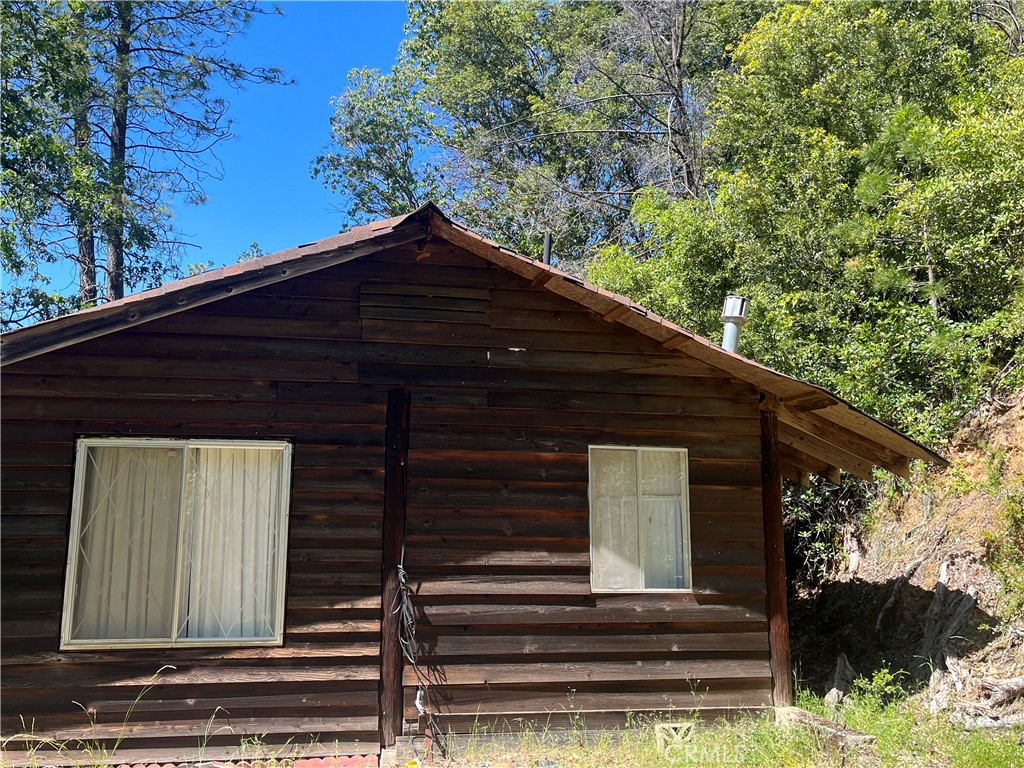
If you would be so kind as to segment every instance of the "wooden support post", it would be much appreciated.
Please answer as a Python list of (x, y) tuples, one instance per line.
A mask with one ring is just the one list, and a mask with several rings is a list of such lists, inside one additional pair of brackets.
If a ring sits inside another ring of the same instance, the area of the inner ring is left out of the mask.
[(778, 420), (775, 413), (763, 410), (760, 417), (761, 431), (761, 465), (763, 524), (764, 528), (769, 634), (770, 666), (773, 686), (772, 699), (775, 707), (791, 706), (793, 699), (784, 543), (781, 475), (778, 440)]
[(403, 702), (403, 654), (400, 641), (400, 616), (394, 611), (399, 594), (398, 566), (402, 559), (406, 528), (407, 474), (411, 396), (407, 390), (393, 390), (388, 393), (385, 442), (385, 487), (382, 529), (382, 582), (379, 705), (379, 732), (382, 748), (393, 747), (397, 737), (402, 735)]

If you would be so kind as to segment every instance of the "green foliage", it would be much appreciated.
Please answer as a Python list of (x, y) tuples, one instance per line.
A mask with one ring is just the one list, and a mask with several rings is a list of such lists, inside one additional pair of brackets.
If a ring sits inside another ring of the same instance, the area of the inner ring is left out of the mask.
[(778, 6), (743, 37), (735, 52), (736, 69), (719, 78), (708, 142), (713, 199), (698, 203), (651, 192), (633, 203), (632, 219), (643, 232), (642, 245), (607, 247), (589, 267), (590, 279), (652, 304), (671, 319), (717, 338), (716, 310), (727, 290), (750, 296), (753, 313), (740, 341), (741, 353), (832, 389), (861, 408), (927, 442), (940, 441), (1001, 375), (1019, 376), (1024, 336), (1024, 146), (1024, 59), (1006, 59), (999, 36), (973, 18), (966, 2), (903, 3), (818, 1)]
[(902, 674), (883, 668), (875, 671), (870, 678), (857, 678), (849, 695), (844, 699), (838, 711), (833, 711), (818, 697), (806, 691), (797, 691), (797, 705), (828, 719), (833, 719), (850, 728), (873, 735), (877, 738), (877, 758), (866, 761), (868, 765), (890, 766), (936, 764), (967, 768), (1010, 767), (1018, 764), (1022, 753), (1017, 733), (965, 733), (960, 727), (951, 725), (946, 717), (930, 715), (910, 699)]
[[(705, 722), (698, 721), (677, 743), (666, 743), (657, 737), (656, 722), (689, 722), (689, 716), (670, 712), (655, 720), (632, 716), (625, 730), (615, 733), (605, 731), (596, 737), (588, 733), (586, 714), (577, 715), (574, 738), (567, 740), (543, 726), (518, 720), (495, 732), (480, 733), (467, 749), (456, 752), (449, 761), (452, 766), (555, 764), (566, 768), (605, 765), (627, 768), (662, 768), (666, 766), (746, 766), (750, 768), (774, 768), (781, 765), (826, 768), (849, 766), (948, 765), (966, 768), (1017, 766), (1021, 753), (1017, 733), (966, 733), (941, 718), (916, 709), (908, 701), (900, 680), (884, 668), (869, 679), (859, 679), (837, 713), (828, 708), (821, 698), (802, 690), (797, 691), (797, 705), (822, 717), (877, 737), (877, 747), (846, 748), (805, 726), (778, 723), (771, 714)], [(502, 737), (495, 742), (488, 739), (495, 735)]]
[(970, 733), (959, 735), (949, 750), (952, 764), (956, 768), (1014, 768), (1020, 765), (1023, 751), (1019, 741), (1014, 741), (1012, 736), (999, 738), (975, 731)]
[[(415, 64), (439, 128), (439, 144), (450, 151), (445, 158), (446, 175), (454, 180), (446, 199), (459, 218), (526, 252), (538, 252), (544, 231), (555, 234), (555, 253), (566, 256), (571, 243), (579, 244), (613, 228), (622, 215), (614, 198), (605, 205), (588, 205), (585, 189), (601, 190), (632, 172), (619, 151), (598, 159), (589, 149), (604, 140), (614, 143), (615, 135), (601, 133), (607, 126), (581, 116), (577, 104), (605, 96), (588, 83), (579, 65), (609, 31), (617, 13), (609, 3), (593, 2), (551, 4), (542, 0), (516, 0), (500, 3), (470, 3), (426, 0), (410, 3), (410, 36), (405, 53)], [(600, 102), (617, 114), (621, 107), (612, 99)]]
[(2, 183), (0, 187), (0, 216), (3, 226), (0, 235), (0, 262), (4, 275), (4, 290), (0, 321), (4, 327), (29, 323), (77, 308), (77, 296), (66, 297), (51, 288), (46, 267), (62, 259), (67, 251), (53, 224), (54, 213), (66, 203), (80, 206), (97, 190), (91, 179), (98, 161), (89, 147), (76, 147), (68, 134), (61, 132), (59, 115), (91, 88), (87, 52), (77, 42), (71, 14), (61, 13), (55, 3), (7, 2), (0, 4), (0, 27), (3, 31), (3, 44), (0, 48), (0, 134), (2, 138)]
[(587, 276), (591, 281), (628, 296), (666, 317), (676, 320), (688, 328), (705, 335), (715, 334), (721, 326), (720, 309), (722, 298), (735, 288), (723, 268), (723, 255), (733, 247), (728, 235), (718, 220), (709, 215), (709, 205), (706, 201), (674, 199), (663, 192), (650, 191), (637, 199), (633, 207), (634, 222), (643, 234), (635, 248), (607, 245), (587, 265)]
[(262, 247), (257, 241), (253, 241), (249, 246), (240, 253), (237, 259), (239, 263), (253, 260), (262, 256), (266, 255), (266, 251)]
[[(751, 316), (740, 338), (741, 354), (821, 385), (923, 442), (935, 444), (949, 437), (961, 417), (991, 391), (1024, 383), (1024, 124), (1024, 59), (1005, 57), (1005, 39), (974, 15), (968, 2), (895, 3), (814, 1), (778, 5), (741, 38), (734, 54), (735, 67), (718, 78), (707, 142), (711, 196), (689, 201), (658, 189), (635, 198), (630, 217), (641, 234), (635, 243), (608, 244), (586, 268), (590, 280), (627, 295), (709, 338), (720, 339), (718, 309), (726, 292), (740, 293), (751, 298)], [(790, 545), (801, 575), (814, 584), (838, 564), (840, 527), (856, 510), (836, 515), (835, 491), (820, 483), (811, 490), (787, 492)]]
[[(25, 324), (85, 305), (121, 296), (125, 288), (148, 288), (177, 273), (183, 242), (172, 226), (171, 205), (203, 202), (202, 182), (220, 171), (209, 150), (231, 134), (226, 101), (213, 94), (216, 84), (281, 83), (281, 72), (271, 68), (247, 67), (226, 57), (222, 49), (231, 35), (242, 32), (257, 13), (273, 12), (250, 0), (203, 0), (192, 4), (64, 1), (0, 3), (4, 43), (2, 47), (3, 237), (0, 241), (5, 287), (1, 317), (4, 328)], [(63, 295), (48, 288), (47, 274), (65, 274), (78, 269), (79, 293)]]
[(1002, 585), (1001, 602), (1001, 611), (1009, 620), (1024, 618), (1024, 482), (1019, 481), (1014, 484), (1003, 488), (1001, 493), (1003, 506), (1000, 530), (985, 535), (986, 557), (999, 577)]
[(335, 102), (335, 114), (331, 117), (332, 143), (313, 163), (313, 178), (322, 177), (327, 187), (344, 195), (349, 205), (347, 213), (350, 219), (384, 218), (409, 212), (424, 202), (442, 195), (442, 179), (435, 161), (424, 158), (424, 147), (434, 140), (435, 132), (429, 109), (422, 101), (419, 87), (409, 66), (401, 63), (386, 75), (372, 69), (354, 70), (348, 74), (348, 88)]
[(197, 262), (188, 265), (185, 272), (186, 276), (190, 277), (199, 275), (212, 268), (214, 265), (214, 261), (206, 261), (202, 262)]
[(898, 672), (894, 673), (887, 668), (882, 668), (875, 671), (870, 678), (858, 678), (855, 682), (853, 688), (855, 700), (859, 699), (861, 703), (876, 708), (881, 708), (893, 702), (906, 698), (907, 692), (904, 679), (905, 673)]
[(844, 475), (838, 486), (816, 477), (811, 478), (809, 487), (787, 485), (784, 489), (784, 519), (787, 535), (787, 561), (797, 572), (801, 584), (815, 585), (832, 575), (842, 564), (843, 532), (856, 522), (868, 503), (869, 489), (867, 484), (849, 475)]
[(538, 252), (544, 233), (554, 234), (554, 252), (563, 262), (589, 256), (603, 243), (636, 242), (637, 236), (630, 214), (630, 200), (645, 188), (663, 189), (689, 199), (706, 198), (705, 155), (706, 108), (716, 74), (729, 63), (731, 47), (768, 7), (769, 3), (598, 1), (554, 3), (543, 0), (512, 0), (500, 3), (468, 3), (451, 0), (416, 0), (410, 3), (409, 35), (390, 74), (350, 72), (350, 84), (337, 101), (332, 145), (314, 162), (314, 174), (348, 198), (352, 218), (398, 213), (434, 194), (463, 221), (525, 252)]

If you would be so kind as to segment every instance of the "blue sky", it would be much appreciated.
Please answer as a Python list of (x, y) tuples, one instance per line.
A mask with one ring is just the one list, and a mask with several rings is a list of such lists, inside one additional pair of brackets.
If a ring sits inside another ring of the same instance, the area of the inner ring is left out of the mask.
[(227, 91), (236, 139), (221, 143), (215, 152), (223, 164), (223, 180), (210, 179), (203, 185), (209, 199), (204, 206), (178, 206), (174, 225), (199, 247), (187, 249), (186, 264), (213, 261), (216, 266), (235, 261), (240, 253), (255, 240), (267, 253), (334, 234), (342, 228), (341, 201), (310, 175), (310, 162), (329, 140), (330, 98), (342, 92), (348, 70), (357, 67), (375, 67), (385, 71), (393, 66), (408, 15), (404, 2), (320, 2), (279, 2), (284, 17), (272, 15), (257, 17), (244, 36), (238, 36), (230, 42), (228, 54), (244, 64), (279, 67), (296, 84), (288, 86), (248, 86), (243, 92)]

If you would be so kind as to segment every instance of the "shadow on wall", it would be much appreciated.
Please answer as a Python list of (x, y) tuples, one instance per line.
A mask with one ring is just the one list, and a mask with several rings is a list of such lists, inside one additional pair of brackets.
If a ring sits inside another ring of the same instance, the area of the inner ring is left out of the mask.
[(947, 651), (961, 657), (985, 647), (997, 637), (994, 628), (1000, 620), (979, 608), (971, 596), (960, 590), (926, 590), (896, 577), (881, 583), (858, 580), (826, 582), (813, 594), (790, 597), (790, 620), (793, 658), (797, 679), (814, 694), (827, 693), (839, 653), (845, 653), (858, 677), (871, 678), (875, 671), (888, 668), (912, 693), (926, 687), (933, 669), (944, 669)]

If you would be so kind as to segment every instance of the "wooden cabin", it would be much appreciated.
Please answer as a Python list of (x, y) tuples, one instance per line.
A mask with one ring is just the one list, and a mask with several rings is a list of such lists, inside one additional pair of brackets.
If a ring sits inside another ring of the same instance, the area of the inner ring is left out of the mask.
[(544, 728), (621, 726), (633, 714), (697, 711), (706, 717), (788, 703), (791, 692), (781, 521), (780, 480), (846, 471), (869, 478), (875, 466), (906, 476), (909, 460), (942, 458), (822, 390), (733, 354), (609, 292), (487, 241), (428, 205), (412, 213), (5, 334), (2, 340), (2, 729), (9, 763), (29, 760), (28, 749), (63, 744), (65, 759), (85, 753), (121, 763), (238, 757), (238, 744), (258, 742), (273, 753), (374, 755), (404, 737), (425, 732), (503, 731), (531, 721)]

